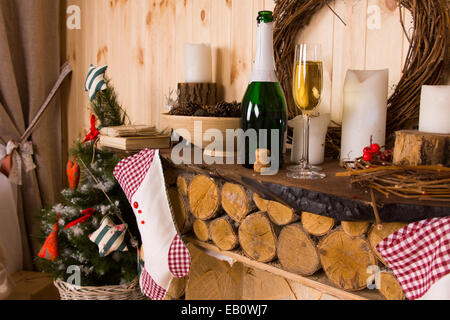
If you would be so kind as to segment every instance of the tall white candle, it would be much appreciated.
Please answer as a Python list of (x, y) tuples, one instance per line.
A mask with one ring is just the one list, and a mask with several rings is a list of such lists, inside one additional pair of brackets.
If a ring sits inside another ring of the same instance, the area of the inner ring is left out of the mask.
[(212, 82), (212, 59), (211, 46), (204, 44), (190, 44), (186, 43), (184, 46), (184, 66), (185, 82), (202, 83), (207, 83)]
[[(309, 146), (309, 163), (313, 165), (321, 164), (324, 162), (325, 144), (327, 130), (331, 120), (331, 113), (326, 113), (316, 117), (311, 117), (310, 123)], [(289, 119), (288, 125), (294, 129), (293, 136), (293, 140), (291, 154), (291, 162), (298, 163), (300, 162), (303, 150), (303, 126), (304, 122), (302, 116), (298, 116), (290, 121)]]
[(385, 145), (385, 139), (387, 108), (388, 84), (388, 69), (382, 70), (365, 71), (359, 70), (348, 70), (344, 85), (344, 93), (341, 148), (341, 161), (351, 161), (363, 155), (363, 147), (370, 145), (370, 138), (381, 146)]
[(424, 85), (422, 87), (419, 120), (419, 131), (433, 133), (450, 134), (450, 85), (434, 86)]

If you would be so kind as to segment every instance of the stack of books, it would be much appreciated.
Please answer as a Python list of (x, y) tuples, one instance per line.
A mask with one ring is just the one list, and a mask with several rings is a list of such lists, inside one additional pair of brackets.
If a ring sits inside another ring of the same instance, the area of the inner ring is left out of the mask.
[(139, 151), (146, 148), (155, 149), (171, 148), (171, 137), (170, 133), (158, 131), (155, 127), (149, 126), (120, 126), (118, 127), (105, 127), (100, 130), (99, 143), (100, 147), (115, 149), (132, 152)]

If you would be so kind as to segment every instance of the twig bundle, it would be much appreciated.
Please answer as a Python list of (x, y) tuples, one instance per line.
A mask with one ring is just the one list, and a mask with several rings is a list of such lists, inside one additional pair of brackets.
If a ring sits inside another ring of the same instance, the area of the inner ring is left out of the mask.
[(362, 160), (357, 160), (353, 162), (347, 162), (343, 164), (348, 171), (335, 174), (338, 176), (349, 176), (351, 180), (351, 184), (357, 184), (364, 187), (378, 191), (388, 198), (390, 194), (407, 199), (411, 199), (441, 201), (450, 201), (450, 169), (441, 165), (423, 166), (414, 166), (376, 165), (368, 163)]

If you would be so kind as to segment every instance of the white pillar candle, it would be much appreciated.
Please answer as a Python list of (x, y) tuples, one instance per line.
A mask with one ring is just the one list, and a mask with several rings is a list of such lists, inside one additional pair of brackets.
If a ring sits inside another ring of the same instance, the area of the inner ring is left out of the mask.
[(341, 161), (352, 161), (363, 155), (363, 147), (369, 146), (371, 137), (373, 142), (383, 146), (385, 143), (387, 108), (388, 84), (388, 69), (382, 70), (365, 71), (359, 70), (348, 70), (344, 85), (343, 115), (342, 124), (341, 157)]
[(208, 83), (212, 82), (212, 59), (211, 46), (204, 44), (190, 44), (186, 43), (184, 46), (184, 66), (185, 82), (202, 83)]
[(419, 131), (432, 133), (445, 134), (450, 134), (450, 85), (433, 86), (425, 85), (422, 87), (419, 120)]
[[(313, 165), (317, 165), (324, 162), (325, 142), (327, 130), (331, 120), (331, 113), (322, 114), (318, 117), (311, 117), (310, 123), (309, 146), (309, 163)], [(298, 163), (300, 162), (303, 150), (303, 123), (304, 123), (302, 115), (288, 121), (288, 125), (292, 128), (294, 128), (293, 139), (291, 154), (291, 162)]]

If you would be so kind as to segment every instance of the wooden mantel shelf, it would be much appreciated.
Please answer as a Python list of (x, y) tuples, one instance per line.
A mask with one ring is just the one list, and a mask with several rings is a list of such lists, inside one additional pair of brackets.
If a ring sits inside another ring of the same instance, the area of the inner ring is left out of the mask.
[[(374, 221), (374, 215), (370, 197), (365, 191), (352, 186), (347, 177), (336, 177), (336, 173), (344, 171), (337, 162), (327, 162), (322, 166), (327, 176), (324, 180), (297, 180), (286, 177), (286, 169), (280, 170), (277, 175), (265, 176), (255, 174), (252, 170), (244, 168), (240, 165), (220, 164), (183, 164), (175, 165), (171, 159), (171, 149), (161, 149), (160, 154), (164, 165), (175, 170), (185, 170), (205, 174), (243, 185), (266, 199), (280, 202), (299, 211), (306, 211), (317, 214), (331, 217), (340, 221)], [(394, 196), (387, 198), (382, 195), (378, 194), (376, 200), (381, 220), (385, 222), (411, 222), (433, 217), (442, 217), (450, 215), (450, 201), (424, 201), (405, 199)]]
[(184, 240), (197, 246), (230, 258), (235, 261), (240, 262), (249, 267), (268, 272), (299, 283), (306, 286), (328, 294), (334, 296), (339, 299), (346, 300), (384, 300), (383, 296), (376, 290), (365, 289), (361, 291), (354, 292), (350, 292), (340, 289), (331, 283), (326, 276), (323, 271), (317, 272), (315, 275), (306, 277), (283, 270), (278, 262), (266, 263), (261, 263), (250, 259), (243, 254), (240, 250), (228, 251), (223, 251), (216, 247), (215, 245), (197, 240), (193, 237), (189, 236), (184, 238)]

